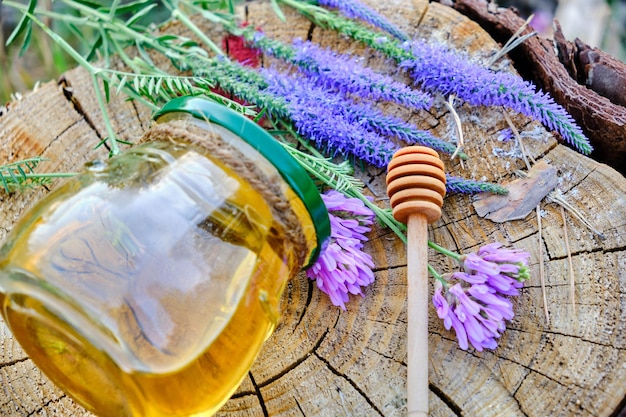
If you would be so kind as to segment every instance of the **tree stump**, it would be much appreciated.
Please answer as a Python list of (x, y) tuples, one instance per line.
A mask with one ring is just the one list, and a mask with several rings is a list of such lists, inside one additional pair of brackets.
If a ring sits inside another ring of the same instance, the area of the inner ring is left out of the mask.
[[(508, 243), (531, 252), (531, 279), (515, 302), (516, 315), (494, 351), (460, 350), (451, 331), (446, 331), (431, 307), (429, 347), (430, 400), (431, 416), (614, 416), (626, 395), (626, 180), (613, 169), (585, 157), (558, 143), (540, 124), (511, 113), (514, 125), (521, 131), (529, 157), (548, 163), (559, 171), (558, 188), (569, 203), (582, 213), (603, 236), (591, 231), (567, 211), (564, 217), (559, 206), (544, 200), (540, 205), (543, 228), (540, 236), (535, 211), (523, 219), (499, 224), (477, 216), (470, 197), (450, 194), (444, 202), (442, 218), (430, 227), (430, 238), (442, 246), (466, 253), (494, 240)], [(376, 262), (376, 282), (366, 290), (366, 298), (352, 299), (344, 312), (334, 306), (303, 274), (290, 283), (282, 301), (283, 319), (239, 389), (218, 414), (224, 416), (296, 415), (315, 416), (400, 416), (406, 414), (406, 264), (403, 244), (388, 229), (374, 228), (367, 247)], [(88, 160), (107, 157), (105, 148), (93, 149), (106, 134), (88, 75), (80, 68), (67, 72), (58, 82), (49, 82), (10, 105), (0, 117), (0, 164), (38, 155), (48, 158), (41, 171), (76, 171)], [(54, 386), (32, 363), (0, 320), (0, 416), (90, 416)], [(502, 109), (459, 106), (469, 158), (463, 166), (444, 157), (448, 173), (505, 184), (516, 178), (513, 171), (525, 168), (513, 142), (498, 142), (498, 131), (507, 128)], [(499, 48), (476, 24), (446, 6), (424, 0), (377, 2), (367, 1), (414, 37), (440, 40), (481, 60)], [(284, 7), (287, 24), (276, 17), (267, 3), (249, 3), (239, 12), (248, 22), (281, 39), (302, 37), (342, 51), (361, 55), (371, 67), (392, 71), (385, 59), (357, 44), (315, 26)], [(122, 139), (136, 140), (150, 124), (150, 111), (121, 97), (113, 97), (108, 107), (115, 128)], [(42, 187), (9, 195), (0, 192), (0, 243), (19, 216), (48, 191)], [(440, 100), (429, 112), (414, 113), (390, 106), (386, 108), (445, 139), (456, 136), (454, 124)], [(383, 170), (369, 168), (360, 173), (379, 204), (386, 206)], [(567, 226), (575, 286), (575, 308), (570, 303), (569, 265), (564, 235), (564, 221)], [(430, 251), (430, 261), (441, 273), (454, 270), (454, 264)], [(545, 266), (546, 295), (550, 321), (546, 321), (540, 283), (540, 256)], [(173, 25), (163, 30), (183, 30)]]

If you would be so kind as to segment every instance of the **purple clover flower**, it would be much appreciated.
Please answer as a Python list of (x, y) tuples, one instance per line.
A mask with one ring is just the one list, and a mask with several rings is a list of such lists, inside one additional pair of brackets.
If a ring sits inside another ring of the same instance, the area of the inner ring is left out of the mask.
[(349, 299), (349, 294), (357, 294), (364, 296), (362, 288), (371, 284), (374, 280), (374, 275), (372, 269), (374, 265), (370, 255), (362, 251), (363, 243), (367, 238), (364, 234), (370, 230), (369, 226), (373, 223), (374, 213), (357, 198), (349, 198), (334, 190), (322, 194), (322, 198), (329, 212), (331, 227), (330, 242), (322, 251), (317, 261), (306, 272), (307, 277), (316, 281), (318, 288), (327, 294), (333, 304), (345, 310), (345, 304)]
[(338, 8), (346, 17), (353, 18), (359, 18), (387, 32), (400, 40), (406, 40), (409, 38), (403, 32), (384, 17), (371, 8), (356, 0), (317, 0), (318, 4), (327, 7)]
[(555, 130), (571, 145), (584, 154), (590, 154), (592, 147), (580, 128), (562, 106), (558, 105), (548, 94), (537, 91), (536, 86), (513, 74), (507, 73), (497, 73), (473, 63), (444, 47), (416, 41), (404, 45), (412, 53), (413, 59), (404, 60), (400, 66), (410, 70), (415, 82), (427, 91), (437, 91), (445, 96), (453, 94), (472, 105), (505, 106), (541, 122), (550, 129)]
[(432, 300), (439, 318), (443, 319), (446, 330), (454, 328), (461, 349), (466, 350), (470, 344), (479, 351), (496, 348), (498, 339), (505, 330), (505, 322), (513, 319), (514, 315), (512, 303), (507, 297), (518, 295), (524, 281), (529, 278), (527, 265), (529, 256), (528, 252), (512, 249), (504, 249), (500, 243), (493, 243), (481, 247), (477, 253), (460, 256), (462, 270), (443, 276), (444, 282), (437, 280), (435, 284), (435, 290)]

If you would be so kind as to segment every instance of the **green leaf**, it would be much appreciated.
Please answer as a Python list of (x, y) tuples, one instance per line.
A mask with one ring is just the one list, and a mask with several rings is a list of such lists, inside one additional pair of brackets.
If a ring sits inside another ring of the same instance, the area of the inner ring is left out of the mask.
[(102, 2), (86, 0), (73, 0), (77, 3), (88, 7), (96, 10), (105, 11), (109, 12), (109, 8), (106, 8), (104, 4)]
[(158, 36), (160, 37), (155, 37), (154, 40), (158, 43), (162, 44), (166, 44), (169, 41), (173, 40), (178, 39), (178, 37), (174, 35), (164, 34), (166, 35)]
[(155, 89), (156, 82), (154, 77), (149, 77), (149, 82), (148, 80), (147, 88), (148, 96), (153, 96), (154, 92), (154, 87)]
[(145, 7), (135, 14), (125, 22), (126, 26), (130, 27), (132, 26), (139, 20), (146, 15), (153, 9), (159, 5), (155, 3), (153, 3)]
[(109, 10), (108, 9), (109, 20), (111, 21), (115, 18), (117, 11), (117, 9), (120, 3), (120, 0), (113, 0), (113, 2)]
[(205, 10), (201, 10), (200, 13), (205, 19), (211, 22), (216, 23), (221, 23), (221, 18), (216, 14), (212, 12)]
[(126, 84), (128, 76), (126, 75), (124, 75), (120, 81), (118, 83), (116, 90), (116, 95), (119, 95), (121, 91), (124, 87)]
[(96, 54), (98, 49), (102, 46), (103, 40), (102, 35), (99, 35), (95, 42), (93, 44), (89, 52), (86, 57), (87, 62), (88, 61), (92, 61), (97, 58)]
[(267, 108), (263, 108), (256, 116), (254, 119), (254, 122), (257, 123), (258, 123), (260, 119), (264, 116), (267, 111)]
[[(28, 16), (25, 13), (18, 24), (8, 38), (6, 42), (7, 46), (11, 44), (20, 34), (27, 30), (32, 29), (32, 22)], [(37, 4), (37, 0), (30, 0), (28, 8), (28, 13), (33, 14)]]
[(155, 87), (155, 93), (156, 95), (160, 95), (162, 87), (163, 81), (164, 81), (162, 77), (159, 77)]
[(18, 184), (20, 184), (21, 181), (20, 180), (15, 174), (14, 170), (9, 170), (8, 173), (13, 183)]
[(287, 19), (286, 18), (284, 14), (278, 5), (277, 0), (271, 0), (271, 6), (274, 11), (279, 18), (283, 21), (286, 22)]
[(3, 174), (0, 171), (0, 179), (2, 180), (2, 184), (4, 188), (7, 193), (11, 193), (11, 191), (12, 191)]
[(96, 145), (93, 149), (95, 150), (99, 148), (103, 145), (108, 141), (108, 137), (104, 137), (106, 138), (101, 139), (101, 141), (97, 144)]
[(103, 86), (105, 94), (105, 99), (107, 103), (110, 102), (110, 90), (109, 81), (104, 79), (103, 80)]
[(68, 24), (67, 22), (67, 26), (73, 36), (74, 36), (82, 42), (87, 42), (87, 39), (84, 34), (82, 30), (76, 27), (77, 26), (73, 23), (69, 22)]
[(150, 65), (150, 66), (155, 67), (155, 66), (152, 60), (144, 48), (142, 43), (141, 42), (137, 40), (135, 43), (137, 50), (137, 51), (143, 60)]
[(26, 174), (23, 169), (19, 164), (16, 168), (18, 171), (23, 180), (27, 179), (26, 178)]
[(197, 42), (191, 39), (184, 38), (184, 41), (180, 43), (180, 47), (186, 48), (190, 48), (197, 47), (200, 45)]
[(19, 56), (22, 57), (29, 47), (32, 39), (32, 23), (28, 24), (26, 30), (23, 42), (21, 48), (19, 52)]
[(101, 49), (105, 63), (106, 67), (110, 66), (110, 58), (108, 40), (107, 31), (101, 26), (99, 32), (100, 30), (101, 35), (100, 36), (102, 40), (102, 47)]
[(140, 81), (138, 76), (137, 76), (133, 78), (133, 87), (135, 91), (139, 92), (140, 90)]

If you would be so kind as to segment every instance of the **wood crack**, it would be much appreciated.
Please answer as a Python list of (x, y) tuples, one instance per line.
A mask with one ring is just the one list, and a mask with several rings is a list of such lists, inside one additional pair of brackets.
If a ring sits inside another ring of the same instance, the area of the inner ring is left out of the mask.
[[(571, 252), (572, 258), (578, 256), (589, 254), (598, 253), (600, 252), (604, 254), (613, 253), (618, 253), (626, 251), (626, 247), (620, 246), (621, 247), (603, 249), (601, 248), (596, 248), (589, 250), (580, 250), (582, 251)], [(558, 256), (553, 257), (549, 256), (549, 261), (555, 261), (564, 260), (568, 258), (567, 253), (566, 255)]]
[(63, 399), (68, 395), (64, 394), (56, 398), (52, 399), (51, 399), (46, 402), (41, 406), (35, 410), (27, 414), (27, 417), (38, 415), (42, 411), (51, 404), (59, 401)]
[[(577, 335), (573, 335), (555, 331), (552, 331), (548, 329), (543, 329), (541, 333), (546, 334), (555, 335), (567, 338), (571, 338), (588, 343), (593, 345), (612, 349), (616, 349), (620, 351), (626, 350), (626, 348), (617, 346), (613, 344), (590, 340)], [(507, 327), (507, 330), (512, 330), (517, 331), (521, 333), (530, 333), (525, 330), (513, 327)]]
[(307, 416), (306, 415), (298, 401), (297, 398), (294, 397), (294, 402), (295, 402), (298, 409), (302, 414), (303, 416)]
[(130, 100), (131, 105), (132, 105), (138, 122), (142, 130), (147, 130), (147, 126), (144, 126), (143, 122), (142, 122), (140, 114), (139, 109), (137, 106), (137, 102), (134, 100)]
[[(74, 96), (70, 82), (64, 77), (61, 77), (58, 84), (62, 87), (62, 91), (64, 95), (78, 114), (83, 118), (88, 125), (95, 133), (98, 139), (102, 140), (103, 138), (94, 122), (91, 118), (83, 109), (81, 105), (78, 101)], [(104, 145), (109, 152), (110, 150), (108, 145), (105, 141)]]
[(43, 151), (47, 150), (63, 135), (72, 128), (78, 124), (82, 120), (77, 120), (77, 121), (69, 125), (64, 129), (46, 145)]
[(401, 268), (406, 268), (407, 264), (405, 262), (404, 264), (396, 265), (387, 265), (383, 267), (373, 268), (372, 267), (372, 272), (377, 273), (377, 272), (386, 271), (390, 271)]
[(296, 330), (300, 325), (307, 311), (307, 309), (311, 302), (313, 293), (313, 282), (312, 280), (308, 280), (307, 294), (307, 298), (303, 307), (300, 315), (295, 326), (293, 327), (293, 331), (292, 333), (296, 331)]
[(309, 30), (308, 28), (306, 39), (307, 41), (311, 42), (313, 38), (313, 33), (316, 26), (314, 23), (310, 23)]
[(452, 398), (445, 394), (446, 393), (433, 383), (429, 383), (429, 390), (434, 394), (453, 412), (455, 416), (461, 417), (464, 415), (461, 408)]
[[(570, 384), (566, 384), (550, 376), (531, 367), (532, 364), (535, 360), (534, 356), (529, 365), (527, 365), (522, 363), (506, 357), (496, 355), (497, 358), (506, 361), (513, 363), (532, 373), (534, 373), (543, 377), (550, 381), (555, 383), (566, 388), (568, 388), (571, 384), (579, 388), (585, 388), (573, 382)], [(481, 359), (481, 357), (477, 355), (473, 352), (468, 351), (468, 355), (469, 354), (477, 359)]]
[(330, 362), (321, 356), (317, 352), (313, 352), (315, 356), (326, 365), (327, 369), (337, 376), (349, 383), (370, 406), (374, 410), (376, 411), (378, 415), (383, 416), (385, 415), (380, 410), (369, 397), (366, 392), (362, 389), (350, 378), (333, 367)]
[[(304, 355), (296, 360), (291, 364), (280, 372), (264, 381), (255, 385), (257, 387), (260, 389), (265, 387), (282, 378), (306, 360), (313, 354), (315, 354), (316, 349), (318, 349), (328, 334), (328, 329), (319, 339), (309, 352)], [(254, 393), (247, 391), (235, 393), (231, 398), (240, 398)]]
[(399, 364), (406, 366), (407, 364), (404, 362), (393, 357), (380, 352), (370, 347), (366, 347), (366, 349), (379, 355), (386, 359)]
[(257, 385), (252, 373), (253, 372), (249, 372), (248, 374), (252, 384), (254, 387), (256, 395), (259, 400), (259, 401), (263, 414), (264, 417), (269, 417), (269, 414), (267, 409), (259, 386)]
[(21, 363), (29, 360), (30, 358), (27, 356), (25, 357), (0, 364), (0, 369), (2, 369), (6, 367), (12, 366), (18, 363)]

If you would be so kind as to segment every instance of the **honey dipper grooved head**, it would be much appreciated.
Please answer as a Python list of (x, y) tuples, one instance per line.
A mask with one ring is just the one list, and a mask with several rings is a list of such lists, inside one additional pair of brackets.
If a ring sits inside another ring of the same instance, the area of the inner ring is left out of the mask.
[(386, 179), (387, 185), (387, 190), (395, 219), (401, 222), (406, 223), (410, 215), (418, 213), (426, 216), (428, 223), (432, 223), (440, 218), (442, 205), (446, 190), (446, 179), (443, 162), (439, 158), (437, 152), (427, 147), (421, 146), (408, 146), (397, 151), (388, 165), (388, 171)]

